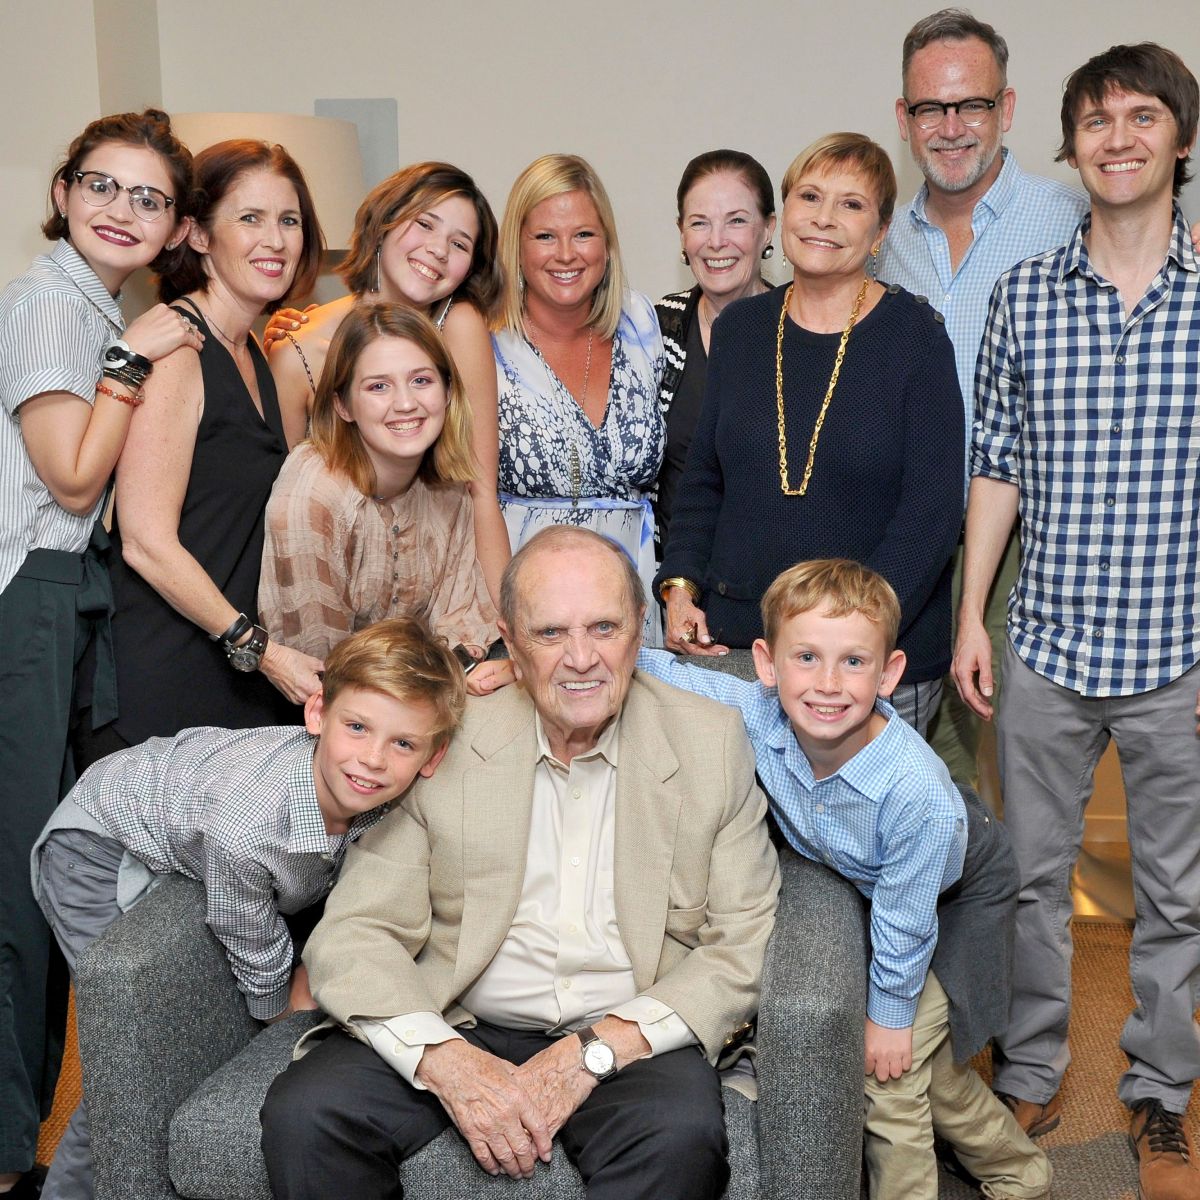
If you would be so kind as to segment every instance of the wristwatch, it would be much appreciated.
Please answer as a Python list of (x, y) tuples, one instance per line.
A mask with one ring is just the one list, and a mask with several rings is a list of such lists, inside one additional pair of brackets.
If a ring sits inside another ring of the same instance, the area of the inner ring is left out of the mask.
[(599, 1081), (603, 1081), (617, 1072), (615, 1053), (611, 1045), (599, 1037), (591, 1026), (586, 1026), (577, 1031), (581, 1044), (581, 1067)]
[(231, 668), (241, 672), (250, 673), (258, 670), (269, 639), (267, 631), (262, 626), (252, 625), (249, 638), (237, 645), (223, 644)]

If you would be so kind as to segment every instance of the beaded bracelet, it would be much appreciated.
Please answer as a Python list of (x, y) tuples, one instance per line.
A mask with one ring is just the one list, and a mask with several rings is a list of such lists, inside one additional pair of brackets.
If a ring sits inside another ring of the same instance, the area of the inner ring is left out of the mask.
[(95, 388), (96, 394), (102, 394), (135, 408), (143, 403), (144, 397), (140, 388), (132, 393), (123, 392), (112, 389), (101, 383), (97, 383)]

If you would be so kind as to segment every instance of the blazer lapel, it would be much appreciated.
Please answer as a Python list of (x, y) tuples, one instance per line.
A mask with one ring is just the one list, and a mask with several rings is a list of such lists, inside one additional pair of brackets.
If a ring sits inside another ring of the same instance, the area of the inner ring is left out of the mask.
[(653, 695), (634, 677), (622, 712), (616, 798), (614, 861), (614, 894), (621, 937), (632, 964), (636, 987), (641, 991), (653, 984), (662, 952), (672, 864), (683, 795), (670, 781), (680, 765), (662, 730)]
[(479, 762), (463, 772), (463, 907), (452, 995), (461, 995), (493, 957), (511, 927), (520, 897), (526, 865), (536, 748), (532, 705), (523, 690), (515, 686), (500, 694), (485, 727), (477, 734), (472, 746)]

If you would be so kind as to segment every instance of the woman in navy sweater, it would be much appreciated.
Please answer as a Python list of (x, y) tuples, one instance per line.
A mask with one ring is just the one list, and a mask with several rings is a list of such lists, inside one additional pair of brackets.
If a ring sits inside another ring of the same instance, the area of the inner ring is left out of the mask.
[(891, 582), (903, 604), (899, 641), (910, 663), (893, 701), (903, 716), (923, 731), (950, 660), (950, 563), (960, 530), (963, 505), (963, 411), (951, 344), (939, 316), (924, 299), (868, 278), (866, 264), (884, 237), (896, 197), (896, 179), (886, 152), (861, 134), (833, 134), (814, 143), (794, 161), (783, 179), (782, 245), (794, 269), (793, 283), (731, 305), (714, 324), (704, 404), (677, 496), (668, 544), (656, 585), (666, 605), (667, 645), (683, 653), (716, 654), (763, 636), (758, 602), (773, 577), (796, 561), (842, 556), (868, 564)]

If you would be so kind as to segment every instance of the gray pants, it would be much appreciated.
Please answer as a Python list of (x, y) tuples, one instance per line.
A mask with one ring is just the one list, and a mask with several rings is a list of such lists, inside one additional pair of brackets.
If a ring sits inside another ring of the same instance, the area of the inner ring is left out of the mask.
[(1154, 1097), (1176, 1114), (1186, 1110), (1194, 1080), (1200, 1076), (1200, 1035), (1194, 1017), (1200, 978), (1200, 745), (1195, 716), (1200, 667), (1151, 692), (1125, 697), (1085, 698), (1036, 674), (1006, 645), (997, 735), (1005, 821), (1020, 868), (1011, 1018), (996, 1058), (995, 1087), (1018, 1097), (1045, 1104), (1057, 1090), (1070, 1058), (1067, 1042), (1072, 944), (1070, 876), (1082, 843), (1084, 808), (1092, 792), (1094, 769), (1110, 739), (1116, 740), (1126, 793), (1136, 917), (1130, 956), (1130, 973), (1135, 1006), (1119, 1042), (1130, 1062), (1117, 1090), (1124, 1105)]
[[(943, 679), (938, 679), (908, 684), (901, 684), (896, 687), (890, 700), (901, 719), (914, 728), (922, 737), (926, 736), (930, 721), (937, 711), (943, 691)], [(966, 778), (964, 782), (972, 783), (972, 778)]]
[[(121, 915), (116, 899), (118, 874), (125, 848), (115, 840), (82, 830), (66, 829), (53, 832), (41, 848), (38, 902), (54, 933), (74, 979), (77, 957)], [(92, 1200), (93, 1190), (90, 1136), (83, 1101), (75, 1109), (54, 1156), (42, 1192), (43, 1200)]]

